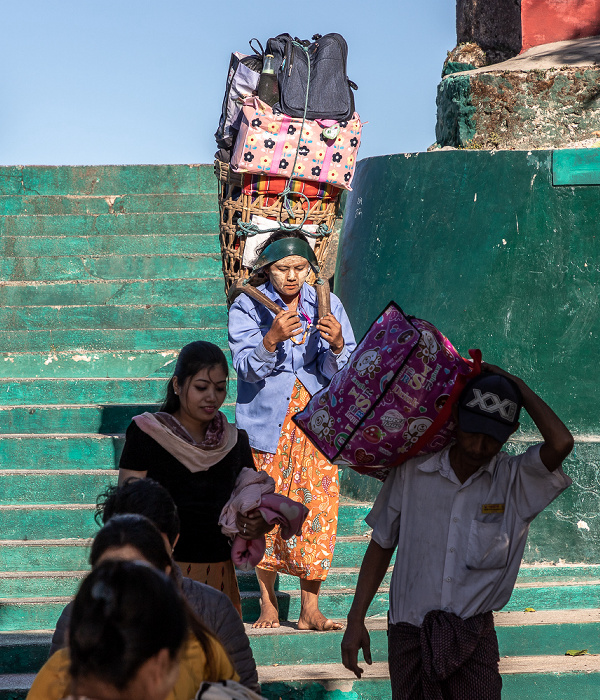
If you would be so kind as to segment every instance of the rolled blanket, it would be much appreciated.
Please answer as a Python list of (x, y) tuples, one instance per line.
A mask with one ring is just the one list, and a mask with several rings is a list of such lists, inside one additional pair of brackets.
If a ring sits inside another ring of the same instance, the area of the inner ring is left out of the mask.
[(283, 540), (300, 534), (303, 523), (309, 512), (305, 506), (285, 496), (274, 493), (274, 480), (263, 471), (257, 472), (248, 468), (243, 468), (239, 475), (231, 497), (223, 509), (219, 521), (223, 533), (234, 538), (232, 548), (232, 559), (237, 568), (246, 571), (255, 567), (263, 557), (265, 550), (265, 537), (247, 540), (240, 537), (236, 522), (236, 516), (238, 512), (244, 515), (257, 508), (267, 523), (279, 525)]

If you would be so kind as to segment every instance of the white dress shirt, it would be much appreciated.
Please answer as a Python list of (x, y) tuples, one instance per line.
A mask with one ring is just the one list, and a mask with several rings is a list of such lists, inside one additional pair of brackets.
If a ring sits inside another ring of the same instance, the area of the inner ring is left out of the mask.
[(539, 457), (540, 444), (515, 457), (501, 452), (462, 484), (451, 469), (448, 447), (437, 453), (414, 458), (390, 472), (366, 520), (373, 529), (372, 538), (383, 548), (398, 548), (390, 589), (390, 623), (406, 622), (419, 626), (429, 610), (443, 610), (452, 612), (464, 619), (480, 613), (501, 609), (510, 598), (522, 559), (530, 522), (573, 482), (560, 468), (550, 473)]

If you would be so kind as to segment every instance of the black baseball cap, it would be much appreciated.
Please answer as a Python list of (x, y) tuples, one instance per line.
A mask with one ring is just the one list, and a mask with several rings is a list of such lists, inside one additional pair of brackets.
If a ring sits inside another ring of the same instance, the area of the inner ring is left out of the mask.
[(517, 425), (523, 402), (521, 393), (515, 382), (501, 375), (490, 373), (481, 373), (469, 381), (462, 392), (458, 401), (458, 423), (461, 430), (465, 432), (487, 434), (502, 443), (507, 441)]

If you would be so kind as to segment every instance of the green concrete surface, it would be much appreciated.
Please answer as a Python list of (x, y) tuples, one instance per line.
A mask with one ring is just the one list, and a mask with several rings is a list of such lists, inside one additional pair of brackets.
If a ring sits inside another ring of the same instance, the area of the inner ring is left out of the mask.
[(129, 306), (72, 306), (52, 307), (46, 306), (6, 307), (0, 308), (0, 327), (7, 331), (52, 330), (72, 330), (75, 337), (77, 330), (101, 329), (103, 333), (114, 329), (127, 330), (152, 328), (157, 329), (189, 328), (192, 326), (203, 329), (222, 328), (227, 324), (227, 318), (222, 307), (211, 305), (164, 305), (156, 306), (144, 304), (135, 307)]
[(38, 602), (30, 602), (0, 601), (0, 626), (2, 631), (13, 632), (28, 630), (53, 630), (58, 619), (69, 599), (43, 599)]
[[(71, 575), (64, 575), (25, 577), (21, 576), (10, 578), (0, 576), (0, 599), (6, 603), (15, 598), (42, 598), (70, 597), (75, 595), (81, 581), (87, 573), (87, 569), (83, 572), (69, 572)], [(0, 615), (2, 608), (2, 603), (0, 603)]]
[(54, 237), (67, 236), (71, 237), (120, 236), (150, 236), (156, 233), (164, 235), (201, 234), (214, 234), (218, 231), (219, 217), (216, 210), (211, 212), (191, 213), (156, 213), (115, 215), (111, 214), (88, 216), (83, 215), (63, 216), (0, 216), (0, 237), (16, 237), (29, 236)]
[(1, 634), (0, 639), (0, 674), (11, 674), (34, 673), (38, 671), (47, 659), (50, 647), (51, 635), (45, 634), (16, 635), (12, 634)]
[[(151, 411), (158, 410), (158, 404), (142, 404), (141, 402), (131, 405), (52, 406), (0, 407), (0, 434), (24, 433), (31, 434), (61, 433), (65, 434), (82, 432), (89, 433), (97, 432), (103, 434), (124, 433), (133, 416), (146, 410)], [(233, 421), (234, 407), (230, 397), (221, 410)]]
[(112, 304), (118, 306), (146, 304), (202, 304), (206, 305), (223, 303), (223, 286), (220, 279), (164, 279), (107, 281), (103, 280), (88, 280), (73, 282), (14, 283), (0, 287), (0, 298), (4, 306), (24, 306), (43, 305), (65, 306)]
[(89, 237), (57, 236), (1, 236), (0, 241), (0, 255), (13, 258), (44, 256), (61, 256), (120, 255), (137, 254), (141, 255), (168, 254), (204, 254), (213, 253), (218, 247), (217, 235), (205, 234), (199, 235), (191, 233), (179, 235), (163, 235), (158, 233), (154, 235), (100, 236)]
[(195, 328), (155, 329), (151, 328), (127, 330), (115, 329), (104, 332), (100, 329), (80, 330), (74, 334), (72, 330), (32, 331), (25, 333), (17, 331), (0, 331), (0, 346), (6, 352), (57, 352), (73, 350), (111, 350), (116, 352), (152, 350), (159, 348), (180, 348), (190, 342), (200, 339), (207, 340), (222, 347), (227, 341), (227, 332), (226, 328), (214, 329)]
[[(87, 540), (79, 540), (76, 533), (71, 533), (71, 538), (67, 543), (63, 540), (56, 540), (50, 544), (46, 542), (42, 544), (36, 543), (9, 543), (3, 540), (0, 549), (0, 572), (30, 571), (39, 572), (51, 572), (80, 571), (88, 568), (89, 546)], [(5, 631), (1, 623), (0, 624), (0, 631)]]
[(320, 700), (389, 700), (391, 696), (389, 681), (385, 679), (370, 679), (358, 681), (344, 681), (342, 685), (344, 690), (328, 687), (334, 684), (314, 682), (271, 682), (260, 685), (262, 694), (267, 700)]
[[(37, 508), (27, 505), (18, 507), (0, 508), (0, 530), (3, 539), (12, 540), (23, 540), (58, 539), (76, 536), (85, 538), (93, 536), (98, 528), (94, 518), (94, 510), (88, 507), (76, 507), (72, 505), (61, 509), (55, 507)], [(95, 494), (94, 497), (88, 500), (95, 502)]]
[[(339, 568), (335, 552), (334, 554), (332, 567), (329, 571), (326, 581), (326, 587), (333, 592), (337, 589), (355, 589), (359, 571), (360, 561), (356, 562), (356, 567), (352, 568)], [(237, 577), (240, 590), (246, 592), (251, 591), (255, 592), (259, 590), (258, 582), (254, 572), (246, 574), (242, 572), (238, 572)], [(276, 590), (283, 592), (297, 591), (299, 585), (297, 577), (285, 575), (279, 575), (275, 586)], [(391, 570), (386, 573), (381, 584), (382, 588), (388, 588), (391, 580)]]
[[(322, 612), (331, 619), (341, 619), (346, 617), (352, 600), (354, 590), (345, 589), (334, 591), (324, 589), (319, 596), (319, 605)], [(297, 620), (300, 613), (300, 593), (298, 588), (296, 591), (278, 592), (277, 597), (279, 605), (280, 620)], [(242, 609), (244, 622), (253, 622), (259, 618), (259, 595), (251, 592), (243, 592), (242, 597)], [(375, 596), (369, 608), (367, 615), (371, 617), (385, 617), (389, 608), (387, 591), (381, 589)]]
[(124, 441), (124, 437), (95, 435), (71, 436), (0, 436), (0, 464), (3, 468), (18, 469), (110, 469), (117, 465)]
[[(92, 481), (87, 492), (87, 499), (83, 498), (81, 503), (65, 499), (50, 502), (49, 505), (40, 505), (36, 507), (27, 499), (27, 505), (22, 504), (26, 499), (25, 491), (21, 503), (0, 507), (0, 531), (2, 539), (14, 540), (19, 539), (53, 539), (72, 536), (89, 537), (96, 529), (93, 506), (96, 500), (96, 496), (102, 489), (93, 491), (102, 481), (96, 476), (97, 481)], [(344, 505), (340, 510), (338, 533), (341, 537), (354, 531), (355, 521), (354, 517), (346, 517)], [(110, 464), (102, 465), (107, 472), (107, 480), (112, 483), (115, 475), (107, 470), (118, 466), (118, 454), (110, 457)], [(248, 581), (253, 591), (257, 585), (254, 571), (242, 576), (242, 581)], [(66, 479), (65, 475), (60, 474), (56, 476), (46, 471), (46, 478), (59, 481)], [(281, 579), (289, 582), (297, 588), (297, 578), (285, 576)], [(57, 465), (40, 463), (37, 468), (57, 469)], [(343, 574), (343, 580), (351, 581), (356, 572)], [(336, 551), (343, 552), (345, 541), (341, 540)], [(66, 504), (54, 510), (51, 506), (61, 502)], [(21, 479), (25, 476), (29, 480), (29, 474), (21, 473)], [(2, 484), (2, 474), (0, 470), (0, 484)], [(10, 479), (16, 479), (14, 471)], [(40, 479), (40, 475), (36, 473), (35, 478)], [(334, 565), (338, 565), (334, 558)]]
[(0, 195), (35, 195), (84, 194), (100, 196), (110, 196), (121, 193), (135, 194), (192, 193), (216, 193), (217, 182), (211, 165), (113, 165), (91, 166), (8, 166), (0, 167)]
[(600, 582), (590, 583), (550, 585), (545, 586), (541, 583), (538, 587), (522, 588), (517, 585), (514, 590), (509, 601), (503, 610), (507, 612), (514, 611), (522, 611), (531, 606), (538, 611), (547, 610), (565, 610), (597, 608), (600, 597)]
[(600, 694), (600, 673), (575, 672), (574, 673), (536, 674), (504, 674), (503, 679), (503, 691), (502, 696), (504, 700), (540, 700), (540, 698), (555, 700), (570, 700), (575, 697), (579, 700), (597, 700)]
[(49, 478), (46, 470), (41, 469), (37, 471), (28, 471), (25, 479), (22, 471), (9, 472), (5, 470), (0, 471), (0, 505), (8, 505), (28, 503), (32, 505), (43, 504), (74, 504), (94, 502), (97, 495), (108, 486), (117, 483), (117, 471), (100, 470), (90, 473), (75, 470), (65, 473), (54, 470)]
[(90, 353), (73, 351), (33, 353), (0, 353), (0, 377), (4, 378), (59, 377), (79, 378), (108, 377), (140, 377), (157, 376), (170, 377), (174, 368), (179, 349), (172, 349), (126, 352), (95, 351)]
[(0, 380), (0, 405), (8, 406), (54, 404), (92, 404), (113, 403), (132, 404), (136, 402), (147, 403), (161, 402), (166, 392), (166, 378), (154, 378), (86, 379), (80, 378), (71, 380), (62, 378), (52, 379), (22, 379), (18, 381), (4, 379)]
[(169, 212), (199, 212), (216, 211), (216, 198), (214, 193), (208, 194), (151, 194), (99, 196), (73, 195), (66, 196), (56, 195), (41, 196), (37, 195), (0, 195), (0, 215), (84, 215)]
[(553, 185), (558, 186), (589, 185), (600, 185), (600, 153), (595, 149), (563, 149), (553, 151), (552, 160), (552, 169)]
[(4, 281), (38, 281), (100, 279), (112, 280), (141, 279), (151, 278), (157, 279), (217, 277), (221, 271), (221, 261), (219, 256), (211, 254), (200, 255), (194, 254), (180, 255), (122, 255), (78, 257), (74, 256), (52, 257), (11, 258), (5, 257), (0, 259), (0, 278)]

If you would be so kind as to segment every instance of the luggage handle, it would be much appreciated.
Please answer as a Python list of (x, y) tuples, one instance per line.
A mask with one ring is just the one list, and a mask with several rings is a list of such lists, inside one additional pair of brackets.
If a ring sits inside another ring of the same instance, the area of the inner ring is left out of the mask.
[[(262, 304), (269, 310), (276, 315), (283, 310), (282, 308), (258, 289), (249, 284), (244, 284), (244, 281), (238, 279), (235, 284), (230, 287), (227, 297), (230, 305), (240, 294), (244, 293)], [(318, 305), (318, 317), (320, 321), (326, 315), (331, 312), (330, 291), (329, 285), (326, 281), (321, 284), (316, 284), (316, 290)]]

